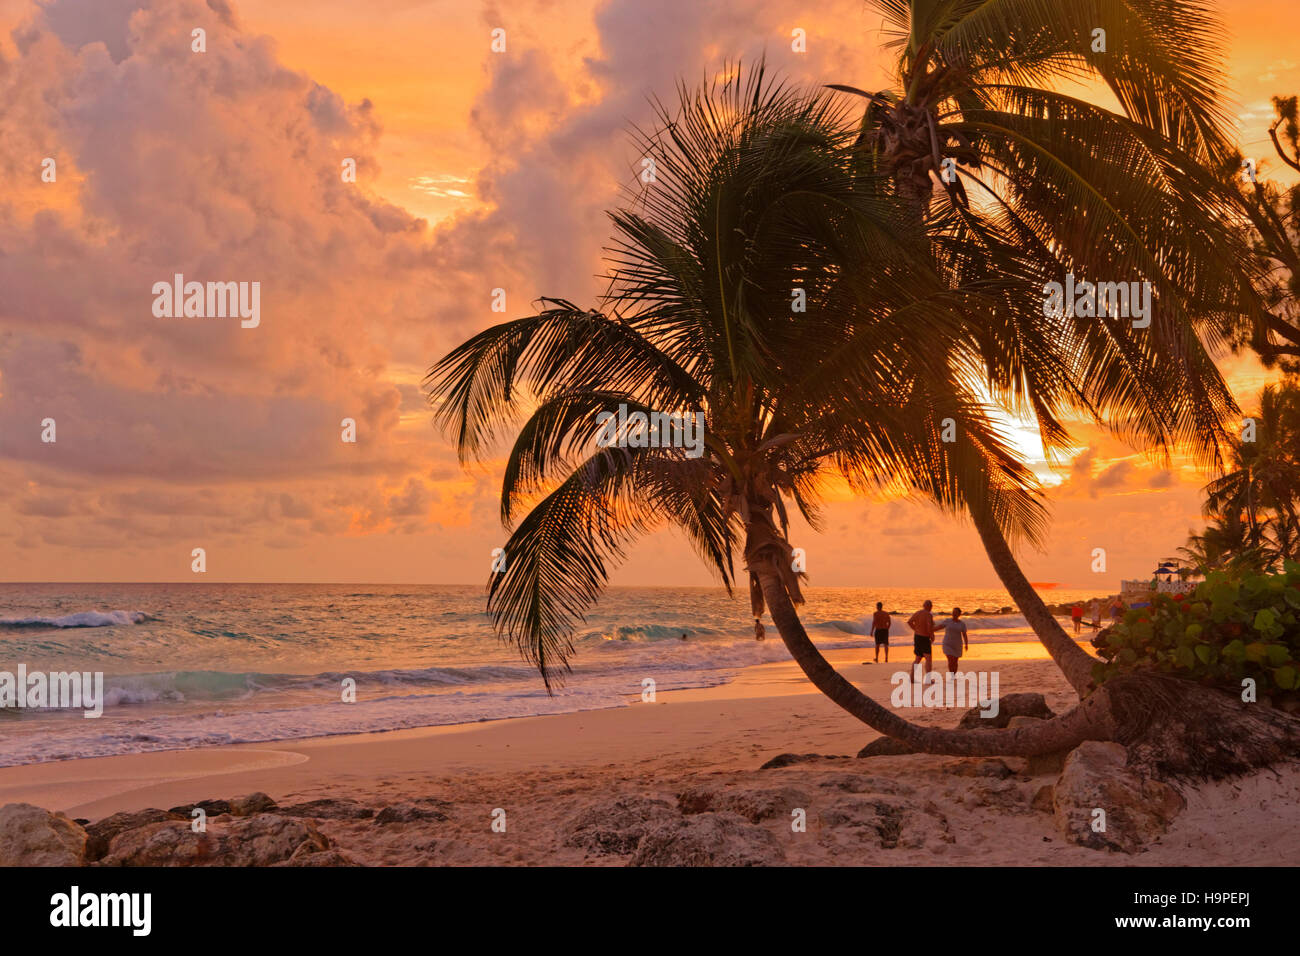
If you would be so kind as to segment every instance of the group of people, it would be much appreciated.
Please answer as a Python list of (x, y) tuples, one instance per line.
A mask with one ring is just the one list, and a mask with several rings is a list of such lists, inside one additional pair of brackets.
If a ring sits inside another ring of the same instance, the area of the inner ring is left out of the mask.
[[(924, 663), (925, 674), (932, 671), (933, 643), (938, 632), (943, 630), (942, 649), (947, 660), (949, 672), (957, 672), (959, 659), (969, 647), (967, 624), (961, 620), (962, 610), (959, 606), (952, 609), (951, 617), (940, 625), (935, 623), (931, 600), (926, 600), (921, 608), (908, 619), (907, 625), (913, 632), (914, 666)], [(884, 647), (885, 663), (889, 661), (889, 640), (892, 616), (884, 611), (882, 602), (877, 602), (871, 625), (875, 640), (875, 656), (872, 663), (879, 663), (880, 649)]]
[[(1084, 607), (1082, 602), (1076, 602), (1071, 609), (1071, 616), (1075, 634), (1080, 634), (1084, 617)], [(1101, 627), (1101, 601), (1095, 597), (1091, 602), (1088, 609), (1093, 628), (1099, 631)], [(1111, 603), (1109, 610), (1110, 622), (1112, 626), (1123, 618), (1124, 605), (1120, 597), (1116, 596)]]

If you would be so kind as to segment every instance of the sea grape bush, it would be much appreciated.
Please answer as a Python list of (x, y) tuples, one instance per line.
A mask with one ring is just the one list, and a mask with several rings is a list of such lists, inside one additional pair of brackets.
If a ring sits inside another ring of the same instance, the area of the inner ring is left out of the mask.
[(1287, 562), (1282, 573), (1236, 572), (1213, 572), (1189, 595), (1157, 594), (1149, 607), (1129, 610), (1123, 619), (1097, 640), (1103, 662), (1094, 667), (1099, 682), (1121, 673), (1150, 669), (1241, 693), (1243, 678), (1254, 678), (1260, 695), (1291, 706), (1300, 701), (1300, 563)]

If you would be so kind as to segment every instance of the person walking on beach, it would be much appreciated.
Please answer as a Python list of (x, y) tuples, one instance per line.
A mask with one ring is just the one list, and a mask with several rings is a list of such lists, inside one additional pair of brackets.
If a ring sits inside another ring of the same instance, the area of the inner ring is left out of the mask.
[(1081, 627), (1084, 610), (1081, 603), (1076, 602), (1071, 609), (1071, 615), (1073, 623), (1074, 633), (1077, 635), (1081, 633)]
[(872, 663), (879, 663), (880, 650), (883, 645), (885, 656), (885, 662), (888, 663), (889, 657), (889, 632), (892, 621), (890, 614), (883, 611), (883, 602), (877, 602), (872, 621), (872, 629), (875, 641), (875, 656)]
[(908, 621), (908, 625), (914, 633), (914, 647), (915, 659), (912, 666), (921, 663), (924, 659), (926, 675), (932, 671), (932, 643), (934, 635), (934, 622), (931, 612), (932, 604), (931, 600), (925, 600), (922, 609), (914, 613)]
[(962, 609), (955, 606), (952, 611), (952, 617), (944, 624), (944, 633), (942, 648), (947, 660), (949, 673), (956, 673), (958, 669), (958, 662), (964, 650), (968, 651), (969, 645), (966, 623), (960, 620)]
[(1117, 596), (1111, 605), (1110, 610), (1110, 618), (1112, 627), (1122, 619), (1124, 610), (1123, 603), (1120, 597)]

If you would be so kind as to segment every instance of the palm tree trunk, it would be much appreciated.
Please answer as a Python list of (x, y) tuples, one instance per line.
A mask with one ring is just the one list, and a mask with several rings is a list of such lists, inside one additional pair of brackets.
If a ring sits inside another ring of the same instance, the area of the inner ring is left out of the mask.
[(1071, 748), (1088, 739), (1110, 739), (1110, 723), (1103, 701), (1098, 698), (1086, 700), (1067, 713), (1035, 726), (1011, 729), (959, 730), (925, 727), (909, 722), (861, 692), (830, 665), (809, 639), (780, 576), (768, 554), (748, 555), (749, 568), (757, 577), (773, 621), (789, 652), (811, 682), (841, 708), (881, 733), (904, 742), (919, 752), (968, 756), (1035, 755)]
[(970, 512), (992, 566), (1038, 638), (1081, 698), (1086, 697), (1093, 689), (1092, 669), (1096, 661), (1066, 633), (1025, 577), (993, 516), (986, 510), (971, 508)]

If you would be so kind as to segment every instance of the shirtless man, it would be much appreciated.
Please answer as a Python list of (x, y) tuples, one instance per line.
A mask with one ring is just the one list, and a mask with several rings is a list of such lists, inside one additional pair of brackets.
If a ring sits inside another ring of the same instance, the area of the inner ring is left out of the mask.
[(914, 650), (915, 656), (913, 667), (924, 660), (926, 675), (932, 671), (932, 646), (934, 635), (934, 623), (931, 611), (933, 603), (929, 600), (925, 600), (922, 609), (914, 613), (908, 621), (908, 625), (914, 633)]

